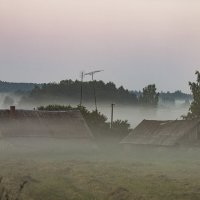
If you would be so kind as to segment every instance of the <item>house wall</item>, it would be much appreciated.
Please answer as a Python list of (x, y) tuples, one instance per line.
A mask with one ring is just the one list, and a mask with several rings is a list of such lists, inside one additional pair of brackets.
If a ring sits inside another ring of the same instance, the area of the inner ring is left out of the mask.
[(133, 144), (122, 144), (122, 149), (124, 153), (135, 153), (139, 155), (141, 154), (141, 159), (142, 157), (142, 155), (149, 155), (147, 154), (151, 155), (151, 153), (155, 154), (153, 155), (165, 152), (173, 152), (178, 150), (182, 147), (180, 145), (168, 146), (151, 145), (141, 145), (137, 144), (139, 145)]
[(200, 125), (198, 125), (197, 128), (197, 140), (199, 140), (200, 142)]
[(180, 145), (188, 145), (192, 146), (190, 145), (194, 146), (198, 145), (200, 142), (200, 131), (199, 133), (200, 128), (199, 125), (195, 127), (185, 134), (185, 135), (179, 142)]

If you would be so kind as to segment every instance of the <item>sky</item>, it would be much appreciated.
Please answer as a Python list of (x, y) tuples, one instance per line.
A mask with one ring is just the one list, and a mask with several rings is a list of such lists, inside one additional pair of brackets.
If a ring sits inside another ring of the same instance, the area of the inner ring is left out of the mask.
[[(178, 89), (189, 93), (188, 81), (195, 81), (195, 71), (200, 69), (200, 0), (27, 0), (0, 0), (0, 80), (4, 81), (23, 82), (58, 82), (64, 79), (79, 79), (81, 70), (87, 72), (100, 69), (105, 70), (94, 77), (98, 80), (109, 81), (115, 82), (117, 86), (123, 85), (126, 88), (132, 90), (140, 90), (148, 84), (156, 84), (159, 91), (174, 91)], [(85, 77), (85, 82), (91, 78)]]

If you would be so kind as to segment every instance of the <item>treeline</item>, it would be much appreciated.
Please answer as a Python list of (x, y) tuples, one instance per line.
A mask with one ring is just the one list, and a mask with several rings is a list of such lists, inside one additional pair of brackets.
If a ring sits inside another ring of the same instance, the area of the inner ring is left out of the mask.
[(183, 93), (179, 90), (176, 91), (172, 93), (168, 92), (167, 93), (163, 92), (160, 93), (160, 99), (164, 102), (175, 103), (176, 100), (185, 100), (187, 102), (191, 100), (192, 100), (192, 95), (184, 93)]
[(122, 86), (118, 87), (112, 82), (104, 83), (103, 81), (85, 82), (76, 81), (70, 80), (63, 80), (58, 83), (47, 83), (43, 84), (25, 83), (14, 83), (4, 82), (0, 81), (0, 92), (4, 93), (8, 93), (12, 92), (18, 95), (23, 95), (21, 102), (21, 104), (28, 103), (53, 103), (63, 103), (65, 102), (69, 104), (73, 102), (79, 105), (80, 97), (81, 85), (83, 90), (83, 103), (89, 103), (94, 101), (94, 86), (96, 91), (97, 103), (112, 103), (132, 105), (137, 105), (139, 104), (156, 106), (160, 100), (165, 103), (171, 102), (173, 103), (177, 100), (183, 100), (188, 101), (193, 98), (191, 95), (182, 93), (181, 91), (177, 91), (173, 93), (167, 92), (168, 93), (163, 92), (159, 93), (156, 92), (156, 87), (154, 84), (146, 86), (142, 91), (130, 91), (126, 89)]
[(128, 90), (121, 86), (117, 88), (115, 84), (111, 82), (107, 83), (102, 82), (104, 81), (84, 82), (68, 80), (64, 80), (57, 83), (52, 83), (44, 84), (40, 87), (36, 85), (29, 95), (26, 99), (23, 100), (32, 102), (36, 101), (43, 102), (43, 101), (54, 100), (54, 102), (58, 101), (68, 100), (72, 100), (78, 103), (80, 100), (81, 88), (82, 86), (83, 94), (83, 102), (93, 102), (94, 100), (94, 86), (96, 93), (97, 101), (102, 103), (107, 102), (111, 102), (123, 104), (137, 104), (138, 102), (138, 98), (136, 94), (132, 93)]
[(35, 85), (39, 85), (41, 84), (27, 83), (18, 83), (8, 82), (0, 81), (0, 92), (3, 93), (7, 93), (12, 92), (17, 93), (15, 92), (20, 93), (22, 93), (30, 91), (34, 89)]
[(156, 92), (156, 85), (149, 85), (143, 89), (143, 92), (138, 96), (137, 94), (130, 91), (126, 89), (122, 86), (118, 87), (112, 82), (104, 83), (103, 81), (85, 82), (76, 81), (68, 80), (64, 80), (58, 83), (52, 83), (44, 84), (40, 86), (35, 86), (28, 96), (24, 97), (21, 101), (26, 103), (28, 102), (32, 103), (39, 102), (61, 102), (69, 100), (79, 103), (80, 99), (81, 91), (82, 86), (83, 96), (82, 94), (83, 99), (83, 103), (92, 102), (94, 101), (94, 89), (95, 87), (97, 101), (100, 103), (111, 103), (111, 102), (119, 104), (136, 105), (140, 104), (153, 105), (157, 105), (158, 101), (159, 93)]
[(83, 96), (83, 103), (92, 102), (94, 101), (94, 88), (95, 86), (96, 95), (98, 103), (111, 103), (111, 102), (119, 104), (136, 105), (149, 105), (154, 106), (158, 104), (159, 100), (166, 102), (175, 102), (175, 100), (185, 100), (192, 99), (192, 95), (185, 94), (180, 91), (177, 91), (173, 93), (168, 92), (166, 93), (162, 92), (158, 94), (155, 84), (151, 84), (143, 88), (141, 92), (134, 91), (130, 91), (126, 89), (122, 86), (118, 87), (112, 82), (104, 83), (103, 81), (85, 82), (81, 82), (77, 80), (76, 81), (70, 80), (63, 80), (58, 83), (49, 83), (40, 85), (36, 85), (27, 97), (26, 95), (22, 100), (23, 103), (31, 102), (29, 103), (42, 102), (57, 103), (68, 101), (70, 102), (70, 100), (78, 104), (80, 100), (81, 88), (82, 86)]

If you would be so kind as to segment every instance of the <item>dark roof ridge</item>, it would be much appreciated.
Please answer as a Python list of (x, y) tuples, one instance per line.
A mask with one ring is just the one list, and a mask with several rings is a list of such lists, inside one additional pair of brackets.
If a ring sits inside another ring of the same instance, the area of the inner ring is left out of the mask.
[[(142, 129), (146, 130), (143, 127), (146, 125), (148, 128), (150, 125), (150, 128), (152, 127), (151, 125), (153, 125), (153, 127), (157, 127), (158, 132), (159, 132), (165, 129), (167, 125), (172, 126), (179, 126), (183, 124), (184, 127), (184, 123), (189, 123), (185, 129), (186, 130), (182, 130), (182, 135), (181, 133), (179, 137), (178, 135), (176, 139), (178, 139), (185, 135), (189, 130), (195, 127), (200, 123), (200, 119), (186, 120), (147, 120), (145, 119), (139, 123), (123, 140), (122, 138), (121, 144), (126, 143), (133, 143), (131, 142), (130, 142), (130, 137), (132, 141), (131, 135), (132, 136), (134, 136), (135, 131), (137, 131)], [(155, 132), (155, 130), (151, 129), (152, 130)], [(128, 141), (129, 139), (129, 142), (126, 141)]]
[[(30, 111), (31, 112), (53, 112), (51, 113), (56, 112), (73, 112), (71, 111), (76, 112), (81, 112), (77, 109), (76, 111), (75, 109), (63, 111), (57, 110), (53, 111), (45, 110), (36, 110), (32, 109), (34, 110), (28, 109), (16, 109), (15, 112), (22, 111), (26, 111), (26, 112)], [(0, 112), (5, 111), (10, 111), (10, 109), (0, 109)]]

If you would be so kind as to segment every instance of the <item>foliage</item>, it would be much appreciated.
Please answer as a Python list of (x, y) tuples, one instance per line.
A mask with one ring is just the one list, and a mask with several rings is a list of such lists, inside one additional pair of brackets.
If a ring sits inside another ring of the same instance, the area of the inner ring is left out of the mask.
[(191, 91), (193, 96), (193, 100), (190, 106), (189, 111), (187, 115), (188, 116), (183, 116), (183, 118), (190, 119), (196, 118), (200, 117), (200, 73), (199, 71), (195, 71), (197, 72), (195, 73), (197, 77), (196, 82), (189, 82), (190, 89)]
[(121, 86), (121, 87), (117, 88), (115, 84), (111, 82), (105, 83), (102, 81), (95, 81), (83, 82), (83, 83), (77, 80), (76, 81), (68, 80), (63, 80), (59, 82), (61, 83), (53, 83), (43, 84), (41, 87), (37, 86), (32, 90), (30, 94), (28, 100), (27, 98), (25, 99), (32, 102), (37, 101), (47, 101), (51, 99), (57, 100), (57, 102), (62, 101), (67, 99), (72, 100), (78, 103), (80, 100), (80, 95), (81, 85), (82, 83), (83, 93), (83, 102), (89, 102), (93, 101), (94, 98), (93, 93), (93, 84), (95, 85), (97, 100), (100, 102), (113, 102), (123, 104), (137, 104), (138, 100), (137, 96)]
[(50, 105), (46, 106), (41, 106), (37, 108), (38, 110), (45, 111), (66, 111), (72, 110), (76, 109), (74, 108), (69, 105), (70, 106), (58, 105)]
[(102, 133), (107, 134), (113, 133), (119, 135), (127, 135), (130, 131), (130, 125), (127, 120), (123, 121), (124, 120), (117, 120), (113, 122), (113, 128), (114, 129), (110, 130), (110, 124), (111, 123), (107, 122), (107, 117), (96, 110), (92, 111), (87, 110), (85, 107), (79, 105), (76, 107), (60, 105), (49, 105), (47, 106), (41, 106), (37, 108), (38, 110), (45, 111), (61, 111), (78, 110), (80, 111), (87, 123), (90, 128), (94, 134), (101, 134), (102, 136)]
[(26, 92), (31, 91), (34, 87), (36, 85), (41, 86), (41, 84), (27, 83), (16, 83), (8, 82), (0, 81), (0, 92), (20, 92), (18, 91)]
[(128, 134), (131, 130), (130, 127), (130, 125), (127, 120), (122, 121), (124, 120), (117, 120), (113, 122), (112, 126), (112, 130), (113, 132), (124, 133)]
[(182, 91), (178, 90), (177, 91), (170, 93), (169, 91), (165, 93), (166, 92), (162, 92), (159, 94), (159, 98), (164, 102), (175, 103), (175, 100), (185, 100), (183, 101), (187, 102), (192, 99), (192, 96), (189, 94), (183, 93)]
[[(22, 83), (8, 82), (0, 81), (0, 92), (7, 93), (13, 92), (17, 95), (23, 96), (21, 104), (27, 103), (42, 102), (42, 101), (46, 102), (50, 99), (56, 100), (48, 103), (59, 102), (60, 104), (64, 100), (69, 99), (76, 100), (76, 102), (80, 102), (80, 88), (82, 83), (79, 81), (63, 80), (58, 83), (39, 84), (31, 83)], [(94, 81), (95, 86), (97, 95), (97, 100), (100, 102), (113, 102), (123, 104), (139, 104), (139, 98), (143, 93), (140, 91), (130, 91), (121, 87), (117, 88), (115, 84), (111, 82), (105, 83), (102, 81)], [(188, 101), (189, 99), (193, 99), (191, 95), (183, 93), (179, 90), (172, 93), (168, 92), (161, 92), (159, 96), (163, 102), (175, 102), (175, 99)], [(92, 90), (93, 86), (93, 82), (83, 82), (83, 101), (86, 102), (93, 101), (93, 92)]]
[(153, 85), (149, 85), (144, 88), (143, 87), (143, 92), (141, 96), (140, 94), (139, 101), (140, 103), (144, 105), (148, 105), (153, 106), (157, 105), (159, 100), (159, 93), (156, 93), (156, 88), (155, 84), (151, 84)]
[(58, 103), (62, 104), (63, 102), (74, 103), (74, 102), (78, 104), (80, 101), (81, 86), (82, 84), (83, 94), (82, 98), (83, 103), (92, 102), (94, 101), (93, 85), (94, 87), (95, 85), (97, 101), (100, 103), (109, 103), (113, 102), (117, 104), (138, 105), (138, 104), (145, 105), (155, 106), (158, 102), (158, 96), (165, 102), (175, 102), (176, 99), (181, 99), (186, 100), (191, 99), (191, 95), (185, 94), (178, 90), (173, 93), (167, 92), (168, 93), (161, 92), (161, 94), (156, 93), (156, 89), (155, 85), (149, 85), (142, 90), (144, 91), (130, 91), (121, 86), (117, 88), (115, 84), (111, 82), (106, 83), (102, 81), (96, 81), (82, 82), (78, 80), (74, 81), (70, 79), (68, 80), (63, 80), (58, 83), (52, 82), (38, 85), (38, 84), (34, 86), (30, 93), (25, 94), (20, 103), (22, 104), (31, 103), (35, 104), (47, 102), (50, 104)]

